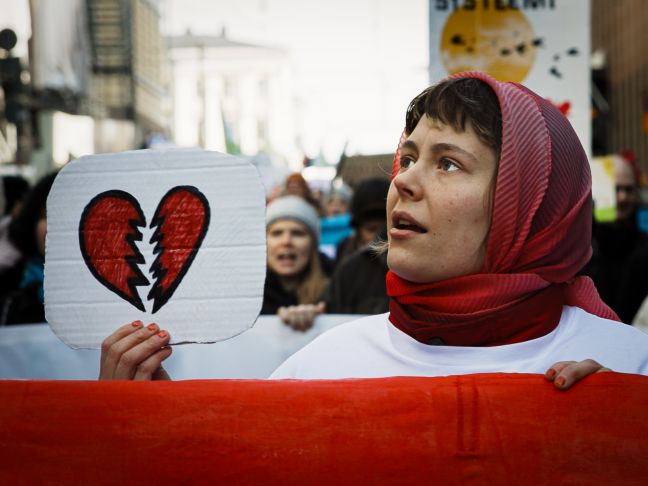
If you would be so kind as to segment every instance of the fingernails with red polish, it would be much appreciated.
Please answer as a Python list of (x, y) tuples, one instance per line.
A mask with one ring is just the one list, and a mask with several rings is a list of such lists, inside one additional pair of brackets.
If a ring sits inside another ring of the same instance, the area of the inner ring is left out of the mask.
[(565, 378), (561, 376), (556, 379), (555, 382), (558, 387), (563, 387), (565, 384)]
[(147, 328), (148, 329), (151, 331), (155, 331), (157, 329), (157, 325), (154, 323), (152, 323), (148, 325)]
[(134, 328), (138, 328), (142, 326), (144, 324), (141, 321), (137, 320), (133, 322), (131, 324)]
[(548, 379), (553, 379), (555, 376), (556, 375), (556, 371), (552, 368), (551, 368), (547, 370), (545, 374)]
[(158, 334), (159, 337), (163, 339), (167, 337), (168, 337), (168, 335), (167, 331), (160, 331)]

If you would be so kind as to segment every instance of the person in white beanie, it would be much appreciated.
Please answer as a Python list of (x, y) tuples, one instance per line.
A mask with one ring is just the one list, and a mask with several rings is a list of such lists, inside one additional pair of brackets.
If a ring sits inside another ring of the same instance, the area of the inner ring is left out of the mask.
[(324, 305), (320, 302), (320, 298), (328, 282), (328, 278), (322, 266), (318, 250), (318, 245), (320, 234), (320, 221), (316, 210), (302, 198), (297, 196), (282, 196), (268, 205), (266, 213), (267, 270), (261, 314), (278, 314), (285, 323), (296, 329), (304, 329), (310, 326), (314, 317), (324, 311)]

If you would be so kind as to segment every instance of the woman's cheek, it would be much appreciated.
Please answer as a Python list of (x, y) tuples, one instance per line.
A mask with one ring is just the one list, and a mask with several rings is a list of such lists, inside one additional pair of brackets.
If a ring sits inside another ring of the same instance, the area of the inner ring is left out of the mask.
[(36, 243), (38, 250), (43, 257), (45, 254), (45, 245), (47, 229), (47, 221), (45, 218), (41, 218), (38, 222), (36, 228)]

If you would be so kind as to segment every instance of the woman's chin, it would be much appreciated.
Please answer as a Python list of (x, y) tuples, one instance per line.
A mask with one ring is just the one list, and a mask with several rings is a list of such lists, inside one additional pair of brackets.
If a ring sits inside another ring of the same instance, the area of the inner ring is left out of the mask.
[(427, 283), (429, 280), (422, 274), (420, 266), (415, 265), (410, 261), (401, 261), (397, 258), (390, 258), (390, 254), (388, 254), (388, 266), (391, 271), (399, 277), (408, 281), (415, 283)]
[(271, 269), (280, 277), (289, 278), (299, 275), (303, 268), (299, 268), (293, 265), (280, 265), (282, 266), (277, 266)]

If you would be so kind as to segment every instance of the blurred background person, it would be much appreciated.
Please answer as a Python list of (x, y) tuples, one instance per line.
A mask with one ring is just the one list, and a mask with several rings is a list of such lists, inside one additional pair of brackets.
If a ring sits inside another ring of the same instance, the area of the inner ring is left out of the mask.
[[(21, 253), (12, 243), (9, 239), (9, 234), (8, 230), (11, 222), (18, 214), (22, 206), (23, 199), (29, 189), (29, 184), (27, 180), (20, 176), (4, 176), (1, 181), (2, 191), (4, 195), (4, 212), (0, 217), (0, 275), (7, 270), (13, 267), (21, 259)], [(0, 289), (2, 285), (0, 282)]]
[(318, 215), (322, 215), (323, 211), (320, 202), (314, 195), (304, 177), (298, 172), (294, 172), (286, 178), (282, 195), (291, 195), (301, 197), (306, 201), (317, 211)]
[(390, 182), (382, 178), (369, 178), (361, 181), (354, 192), (351, 203), (351, 223), (354, 233), (342, 242), (338, 248), (336, 267), (325, 295), (326, 313), (349, 314), (374, 314), (387, 312), (390, 303), (387, 296), (385, 279), (388, 270), (386, 252), (376, 253), (373, 243), (386, 240), (386, 200)]
[(353, 231), (351, 225), (351, 217), (349, 211), (353, 193), (352, 189), (341, 180), (336, 180), (331, 183), (330, 190), (325, 199), (324, 207), (325, 215), (321, 220), (321, 227), (320, 250), (324, 252), (331, 259), (335, 260), (337, 248), (341, 241), (349, 237)]
[(29, 182), (26, 179), (19, 175), (7, 175), (2, 177), (2, 182), (5, 201), (4, 220), (6, 216), (15, 216), (21, 208), (23, 200), (30, 188)]
[[(326, 312), (333, 314), (379, 314), (389, 311), (389, 301), (386, 288), (386, 277), (388, 270), (386, 252), (378, 252), (372, 244), (364, 246), (348, 257), (335, 269), (325, 295)], [(387, 241), (386, 226), (378, 235), (377, 241)]]
[(341, 181), (338, 183), (332, 183), (330, 191), (326, 197), (325, 208), (325, 217), (331, 217), (349, 214), (351, 200), (353, 195), (353, 190), (348, 185)]
[(336, 253), (336, 266), (340, 264), (347, 258), (373, 241), (386, 226), (386, 199), (390, 181), (384, 178), (369, 178), (361, 181), (355, 189), (351, 202), (351, 225), (354, 233), (339, 244)]
[(20, 210), (9, 226), (8, 232), (10, 241), (21, 254), (19, 261), (11, 268), (0, 274), (0, 280), (2, 288), (2, 297), (0, 297), (0, 324), (39, 323), (45, 321), (44, 314), (44, 297), (43, 288), (45, 245), (45, 238), (47, 229), (46, 210), (47, 197), (56, 176), (55, 171), (40, 179), (27, 195)]
[(632, 151), (623, 151), (620, 157), (615, 157), (616, 211), (616, 220), (610, 223), (593, 223), (592, 238), (593, 256), (583, 272), (592, 278), (603, 301), (611, 307), (624, 322), (629, 323), (638, 309), (648, 290), (648, 280), (645, 273), (639, 277), (631, 275), (631, 266), (637, 263), (629, 263), (637, 258), (635, 254), (643, 248), (648, 249), (648, 236), (639, 229), (637, 214), (640, 200), (639, 192), (640, 171)]
[(321, 298), (328, 282), (328, 277), (318, 249), (320, 230), (319, 216), (313, 207), (301, 197), (290, 195), (275, 199), (266, 209), (267, 270), (261, 314), (278, 314), (281, 319), (292, 327), (298, 329), (302, 328), (303, 314), (306, 308), (313, 317), (324, 310)]

